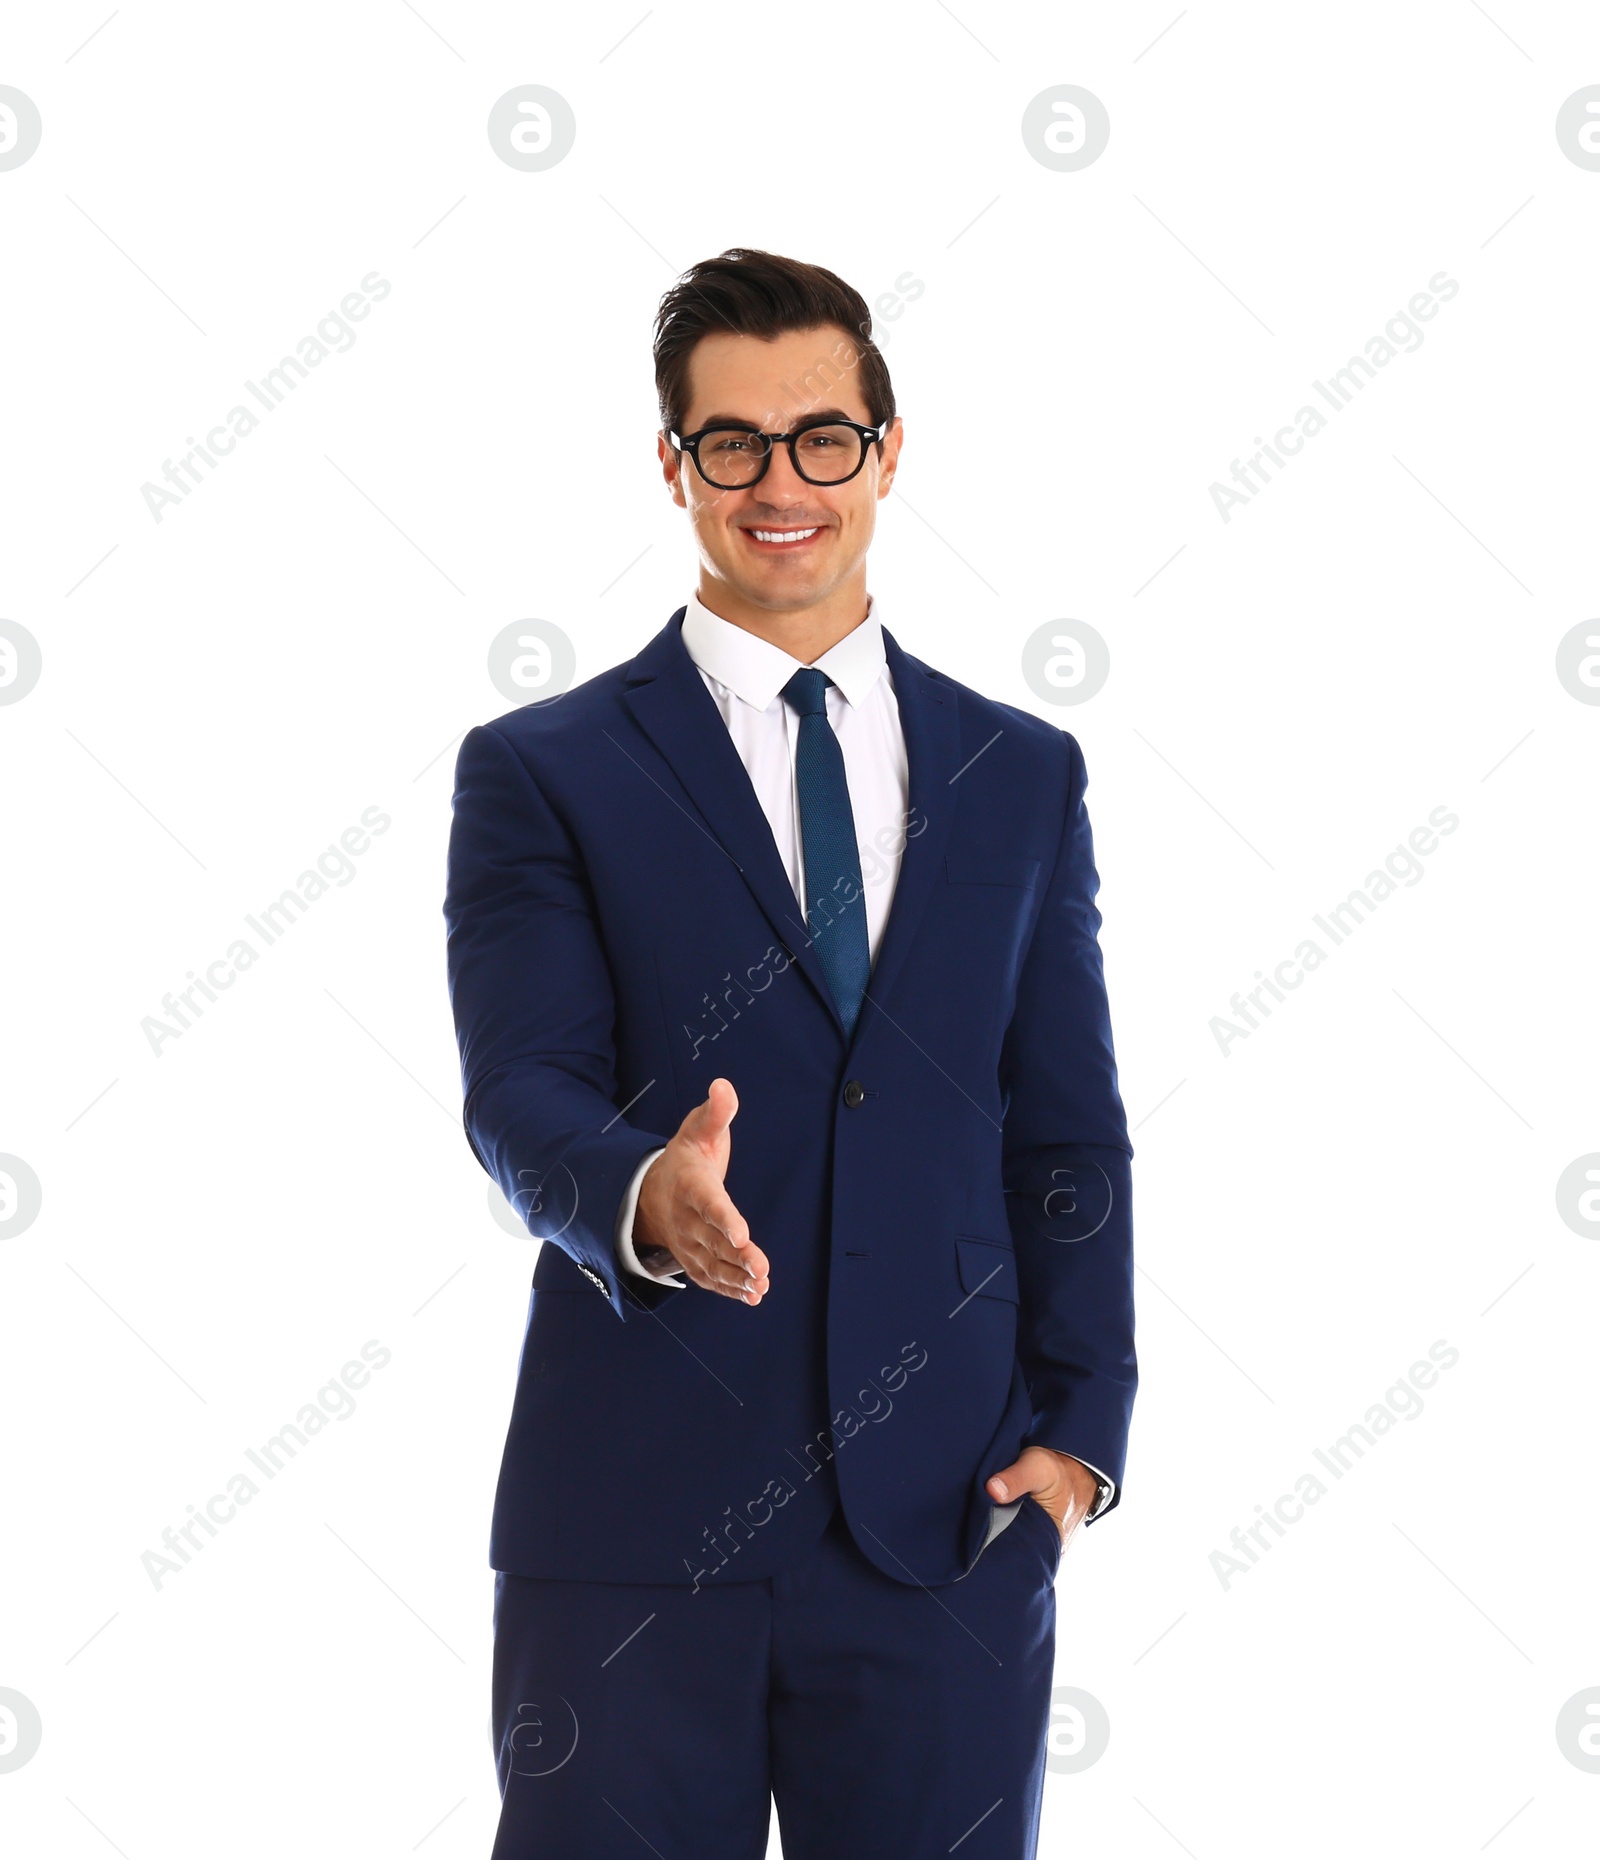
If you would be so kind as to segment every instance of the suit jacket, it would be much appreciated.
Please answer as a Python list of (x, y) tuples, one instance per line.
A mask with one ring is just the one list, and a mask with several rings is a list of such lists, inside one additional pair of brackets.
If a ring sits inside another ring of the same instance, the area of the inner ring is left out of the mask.
[[(1081, 750), (1067, 732), (960, 685), (883, 638), (906, 737), (910, 804), (898, 883), (853, 1038), (847, 1037), (751, 782), (681, 637), (681, 607), (633, 661), (467, 733), (458, 756), (445, 911), (468, 1143), (541, 1239), (491, 1531), (490, 1563), (502, 1571), (562, 1579), (696, 1584), (768, 1576), (802, 1559), (838, 1503), (861, 1550), (890, 1578), (929, 1585), (961, 1578), (980, 1556), (996, 1512), (984, 1482), (1031, 1442), (1078, 1454), (1114, 1478), (1120, 1500), (1135, 1373), (1129, 1159), (1097, 935), (1100, 919)], [(738, 1090), (726, 1187), (771, 1262), (771, 1290), (757, 1307), (620, 1273), (612, 1244), (620, 1199), (640, 1157), (670, 1137), (720, 1074)]]

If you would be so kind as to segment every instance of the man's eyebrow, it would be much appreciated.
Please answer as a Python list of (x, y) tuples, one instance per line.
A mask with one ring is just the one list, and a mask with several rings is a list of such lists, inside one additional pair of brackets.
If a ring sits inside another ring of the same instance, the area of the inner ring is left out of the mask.
[[(698, 430), (714, 427), (730, 427), (753, 431), (760, 430), (755, 422), (743, 416), (714, 412), (702, 419)], [(797, 423), (855, 422), (854, 416), (836, 406), (808, 410), (797, 417)]]

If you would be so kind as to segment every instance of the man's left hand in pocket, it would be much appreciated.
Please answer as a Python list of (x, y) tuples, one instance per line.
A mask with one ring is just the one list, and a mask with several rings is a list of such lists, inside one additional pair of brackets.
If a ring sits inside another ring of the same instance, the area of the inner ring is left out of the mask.
[(1039, 1446), (1026, 1446), (1014, 1463), (989, 1479), (986, 1490), (997, 1503), (1007, 1504), (1030, 1492), (1050, 1515), (1062, 1535), (1064, 1547), (1095, 1502), (1099, 1484), (1094, 1474), (1072, 1455)]

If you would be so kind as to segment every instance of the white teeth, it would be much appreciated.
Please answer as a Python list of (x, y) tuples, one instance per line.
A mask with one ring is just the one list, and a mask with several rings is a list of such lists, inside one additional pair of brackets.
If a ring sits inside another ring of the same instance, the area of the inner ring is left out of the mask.
[(768, 542), (783, 542), (803, 539), (815, 534), (820, 525), (807, 529), (784, 531), (760, 530), (752, 530), (751, 533), (756, 539)]

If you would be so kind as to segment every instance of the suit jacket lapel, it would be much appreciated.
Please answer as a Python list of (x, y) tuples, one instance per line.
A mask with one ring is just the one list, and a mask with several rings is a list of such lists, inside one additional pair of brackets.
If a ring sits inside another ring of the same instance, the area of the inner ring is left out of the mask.
[[(872, 1009), (883, 1005), (914, 940), (918, 924), (941, 874), (955, 810), (956, 792), (952, 785), (962, 766), (959, 722), (953, 693), (925, 666), (902, 650), (885, 627), (883, 638), (906, 743), (908, 770), (908, 819), (903, 854), (892, 903), (867, 986), (867, 1002)], [(876, 1014), (864, 1011), (857, 1025), (857, 1039)]]
[[(673, 772), (702, 818), (694, 823), (740, 873), (783, 944), (816, 989), (843, 1036), (843, 1023), (811, 943), (804, 919), (755, 790), (714, 701), (681, 639), (682, 607), (630, 665), (623, 695), (628, 709)], [(675, 806), (677, 797), (664, 790)]]

